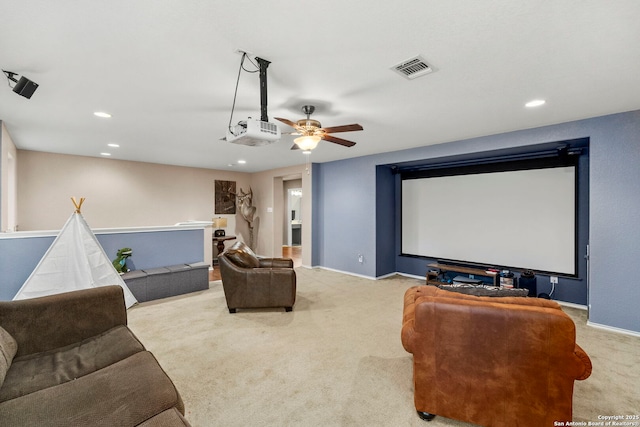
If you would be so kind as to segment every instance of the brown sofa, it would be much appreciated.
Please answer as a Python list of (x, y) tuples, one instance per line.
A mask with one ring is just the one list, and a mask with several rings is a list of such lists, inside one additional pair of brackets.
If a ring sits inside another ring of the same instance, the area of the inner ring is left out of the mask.
[(420, 417), (429, 421), (436, 415), (490, 427), (502, 426), (539, 427), (553, 426), (555, 421), (565, 423), (572, 420), (572, 398), (574, 381), (588, 378), (592, 367), (589, 357), (576, 343), (574, 323), (558, 304), (552, 301), (534, 298), (510, 297), (481, 297), (450, 292), (431, 286), (421, 286), (408, 289), (405, 294), (401, 339), (405, 350), (413, 354), (414, 403)]
[(237, 242), (218, 257), (226, 302), (230, 313), (235, 313), (238, 308), (251, 308), (284, 307), (286, 311), (291, 311), (296, 300), (296, 276), (291, 259), (283, 258), (258, 258), (248, 246), (242, 242)]
[(174, 385), (153, 356), (127, 327), (127, 317), (122, 288), (118, 286), (107, 286), (38, 298), (0, 303), (0, 426), (189, 426), (184, 418), (184, 404)]

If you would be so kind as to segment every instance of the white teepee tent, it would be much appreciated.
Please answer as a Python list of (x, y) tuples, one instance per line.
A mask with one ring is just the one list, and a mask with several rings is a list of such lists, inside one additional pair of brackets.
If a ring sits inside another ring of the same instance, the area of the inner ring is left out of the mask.
[(62, 229), (34, 270), (15, 296), (14, 300), (26, 299), (82, 289), (110, 285), (119, 285), (124, 289), (125, 302), (127, 309), (138, 302), (117, 272), (95, 236), (84, 219), (80, 211), (84, 198), (78, 203), (72, 198), (76, 210), (67, 221)]

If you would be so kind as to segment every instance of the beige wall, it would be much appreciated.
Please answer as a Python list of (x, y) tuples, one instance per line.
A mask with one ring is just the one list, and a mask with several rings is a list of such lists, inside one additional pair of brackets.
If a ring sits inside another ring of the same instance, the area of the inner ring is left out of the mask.
[(312, 205), (311, 166), (307, 172), (305, 165), (300, 165), (251, 174), (251, 183), (254, 194), (254, 204), (258, 210), (256, 214), (260, 217), (256, 252), (261, 255), (278, 257), (282, 256), (282, 245), (287, 242), (283, 242), (285, 208), (284, 187), (286, 181), (293, 179), (301, 179), (303, 195), (302, 204), (302, 223), (308, 226), (302, 226), (302, 265), (311, 266), (311, 260), (312, 236), (311, 231)]
[[(108, 228), (169, 225), (188, 220), (211, 220), (214, 215), (214, 180), (236, 181), (237, 190), (254, 190), (253, 204), (256, 208), (254, 227), (255, 250), (260, 256), (282, 256), (283, 228), (285, 212), (284, 183), (292, 179), (301, 179), (304, 197), (302, 201), (303, 225), (302, 239), (303, 249), (303, 265), (311, 266), (311, 174), (306, 172), (305, 164), (252, 174), (109, 159), (17, 150), (18, 179), (18, 219), (20, 230), (59, 230), (74, 210), (70, 197), (86, 197), (82, 212), (91, 228)], [(235, 215), (221, 215), (228, 219), (227, 235), (236, 235), (239, 240), (249, 242), (249, 227), (238, 211)], [(211, 260), (211, 227), (205, 230), (205, 260)]]
[[(214, 180), (235, 180), (238, 188), (248, 188), (251, 182), (249, 173), (221, 171), (118, 160), (18, 150), (18, 217), (20, 230), (59, 230), (74, 210), (70, 197), (86, 197), (82, 212), (90, 227), (98, 228), (171, 225), (188, 220), (211, 220), (214, 216)], [(227, 234), (236, 234), (242, 239), (244, 223), (240, 214), (224, 216), (228, 218)], [(211, 260), (211, 227), (205, 230), (205, 260)]]
[(0, 215), (0, 232), (11, 231), (15, 231), (17, 216), (17, 202), (16, 198), (17, 190), (17, 150), (5, 126), (4, 122), (0, 122), (1, 131), (0, 138)]

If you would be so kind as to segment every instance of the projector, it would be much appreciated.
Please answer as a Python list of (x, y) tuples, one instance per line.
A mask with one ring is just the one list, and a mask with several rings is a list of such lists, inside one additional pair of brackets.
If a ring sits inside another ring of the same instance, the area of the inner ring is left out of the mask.
[(252, 146), (261, 146), (270, 144), (280, 139), (280, 129), (276, 124), (268, 122), (249, 118), (245, 121), (241, 121), (236, 125), (227, 130), (226, 137), (226, 141), (237, 144)]

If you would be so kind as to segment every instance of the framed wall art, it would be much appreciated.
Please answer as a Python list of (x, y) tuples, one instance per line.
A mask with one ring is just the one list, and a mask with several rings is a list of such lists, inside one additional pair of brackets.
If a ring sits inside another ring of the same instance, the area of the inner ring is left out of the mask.
[(214, 214), (236, 214), (236, 181), (231, 181), (215, 180), (214, 207)]

